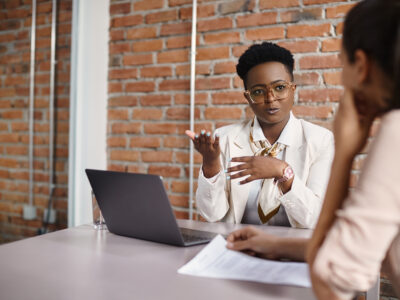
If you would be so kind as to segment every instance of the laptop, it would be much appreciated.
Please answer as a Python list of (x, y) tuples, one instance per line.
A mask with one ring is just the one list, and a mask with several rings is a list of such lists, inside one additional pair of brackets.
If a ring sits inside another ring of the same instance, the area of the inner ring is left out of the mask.
[(97, 201), (106, 223), (108, 230), (114, 234), (178, 246), (191, 246), (209, 242), (213, 238), (218, 234), (215, 233), (184, 228), (179, 228), (162, 181), (160, 177), (156, 175), (85, 169), (86, 173)]

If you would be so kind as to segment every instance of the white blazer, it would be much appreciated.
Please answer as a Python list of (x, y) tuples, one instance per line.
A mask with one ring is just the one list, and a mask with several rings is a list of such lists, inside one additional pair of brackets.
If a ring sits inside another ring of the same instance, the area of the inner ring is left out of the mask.
[[(280, 191), (275, 195), (284, 207), (291, 225), (298, 228), (314, 228), (318, 219), (330, 174), (330, 170), (334, 152), (334, 143), (333, 134), (328, 130), (304, 120), (298, 119), (291, 115), (288, 145), (285, 150), (284, 159), (294, 170), (294, 179), (290, 191), (283, 195)], [(222, 221), (232, 223), (241, 223), (250, 189), (250, 184), (239, 185), (240, 179), (226, 180), (226, 174), (222, 171), (211, 181), (205, 178), (201, 167), (198, 182), (198, 188), (196, 194), (196, 205), (201, 215), (209, 222)], [(229, 168), (229, 158), (254, 155), (249, 145), (249, 135), (251, 128), (251, 120), (239, 123), (222, 127), (214, 132), (220, 136), (221, 164), (223, 169)]]

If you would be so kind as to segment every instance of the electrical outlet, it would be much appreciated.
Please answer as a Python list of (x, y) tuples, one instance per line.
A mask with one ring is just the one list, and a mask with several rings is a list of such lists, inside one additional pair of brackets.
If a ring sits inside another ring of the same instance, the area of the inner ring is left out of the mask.
[[(49, 224), (54, 224), (56, 221), (56, 211), (54, 209), (50, 209), (50, 213), (48, 221)], [(48, 214), (48, 210), (47, 207), (44, 211), (44, 220), (47, 221)]]
[(36, 208), (35, 206), (26, 204), (26, 205), (23, 206), (23, 219), (28, 220), (32, 220), (36, 219)]

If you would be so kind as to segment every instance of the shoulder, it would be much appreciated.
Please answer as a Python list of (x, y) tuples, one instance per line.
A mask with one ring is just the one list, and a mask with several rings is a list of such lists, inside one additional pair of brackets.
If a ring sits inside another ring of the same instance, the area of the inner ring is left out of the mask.
[(332, 146), (333, 148), (334, 142), (334, 138), (333, 133), (329, 130), (321, 126), (312, 123), (302, 119), (298, 119), (301, 126), (303, 130), (303, 135), (307, 143), (313, 145), (318, 148)]
[(215, 134), (217, 134), (222, 138), (230, 136), (235, 136), (247, 126), (250, 121), (249, 120), (245, 120), (240, 122), (224, 126), (221, 127), (215, 130)]

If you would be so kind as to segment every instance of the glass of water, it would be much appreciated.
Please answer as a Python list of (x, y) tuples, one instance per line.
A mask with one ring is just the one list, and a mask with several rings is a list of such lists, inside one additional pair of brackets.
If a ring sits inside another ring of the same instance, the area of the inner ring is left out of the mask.
[(91, 192), (92, 203), (93, 217), (93, 225), (95, 229), (99, 230), (103, 230), (107, 229), (107, 227), (104, 219), (102, 215), (101, 211), (99, 207), (95, 196), (92, 190)]

